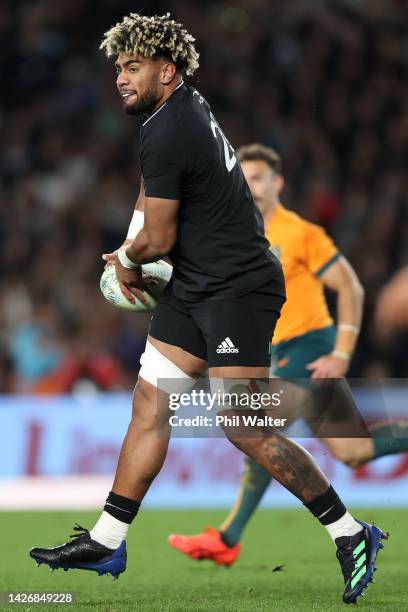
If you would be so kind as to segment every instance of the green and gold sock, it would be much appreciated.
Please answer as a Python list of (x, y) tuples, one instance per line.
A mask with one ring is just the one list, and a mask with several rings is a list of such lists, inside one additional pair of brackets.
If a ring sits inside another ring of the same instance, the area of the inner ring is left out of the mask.
[(270, 474), (249, 458), (245, 456), (244, 465), (244, 472), (241, 479), (239, 494), (237, 499), (230, 513), (220, 528), (222, 540), (229, 546), (233, 546), (238, 543), (241, 538), (243, 531), (251, 517), (257, 508), (271, 480)]
[(374, 449), (374, 458), (405, 452), (408, 452), (408, 421), (401, 420), (399, 421), (395, 421), (388, 424), (381, 424), (375, 425), (369, 428), (371, 434), (373, 439)]

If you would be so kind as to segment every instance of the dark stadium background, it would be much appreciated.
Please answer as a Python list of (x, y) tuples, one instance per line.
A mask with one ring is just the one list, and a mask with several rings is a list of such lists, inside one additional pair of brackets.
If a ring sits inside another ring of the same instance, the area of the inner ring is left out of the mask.
[(0, 392), (69, 392), (79, 383), (106, 389), (133, 388), (147, 328), (147, 317), (122, 314), (103, 301), (97, 285), (102, 269), (100, 254), (121, 245), (138, 191), (138, 134), (135, 120), (124, 115), (115, 88), (114, 67), (97, 48), (104, 31), (131, 10), (150, 13), (172, 11), (196, 36), (202, 61), (198, 79), (193, 82), (208, 99), (231, 142), (236, 146), (258, 140), (274, 147), (283, 155), (287, 182), (283, 200), (287, 206), (325, 227), (355, 268), (366, 290), (364, 326), (350, 374), (356, 377), (403, 377), (408, 375), (406, 334), (385, 334), (373, 320), (377, 295), (394, 272), (408, 264), (408, 177), (406, 170), (408, 147), (408, 69), (407, 3), (394, 1), (243, 0), (216, 2), (180, 0), (161, 1), (3, 1), (0, 8), (1, 168), (0, 247)]

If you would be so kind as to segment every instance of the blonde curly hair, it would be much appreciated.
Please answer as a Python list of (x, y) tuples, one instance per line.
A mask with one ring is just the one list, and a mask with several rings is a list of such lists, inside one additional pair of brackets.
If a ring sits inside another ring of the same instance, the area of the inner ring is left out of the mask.
[(100, 47), (108, 57), (124, 52), (130, 55), (140, 54), (144, 57), (156, 57), (162, 55), (172, 59), (178, 70), (182, 70), (192, 76), (199, 66), (199, 55), (194, 46), (195, 38), (189, 34), (182, 24), (170, 19), (170, 12), (163, 15), (146, 16), (135, 13), (131, 13), (105, 33)]

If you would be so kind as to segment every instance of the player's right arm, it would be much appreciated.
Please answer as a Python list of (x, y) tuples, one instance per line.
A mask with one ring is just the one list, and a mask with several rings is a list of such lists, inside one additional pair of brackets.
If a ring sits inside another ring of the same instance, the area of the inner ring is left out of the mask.
[(361, 323), (364, 297), (364, 290), (355, 272), (350, 264), (339, 252), (333, 241), (320, 226), (306, 222), (304, 226), (305, 238), (305, 251), (310, 270), (316, 275), (325, 287), (336, 293), (337, 297), (337, 331), (335, 347), (332, 353), (324, 355), (307, 366), (312, 373), (312, 378), (336, 378), (345, 376), (357, 341)]
[(335, 346), (332, 353), (321, 357), (308, 365), (308, 369), (313, 371), (312, 378), (336, 378), (345, 376), (357, 341), (361, 323), (364, 298), (364, 290), (351, 264), (341, 255), (333, 264), (319, 276), (324, 286), (337, 294), (337, 333)]
[[(137, 234), (143, 226), (144, 218), (144, 213), (145, 195), (144, 188), (143, 179), (141, 179), (139, 194), (135, 204), (132, 218), (128, 229), (127, 236), (120, 248), (128, 247), (133, 241)], [(107, 254), (103, 254), (102, 258), (108, 263), (114, 263), (114, 258), (115, 252)]]
[(343, 355), (345, 360), (350, 359), (354, 351), (361, 325), (363, 311), (364, 295), (364, 290), (353, 268), (344, 256), (340, 256), (338, 260), (321, 275), (321, 279), (325, 287), (337, 293), (337, 335), (335, 347), (333, 354)]
[(141, 187), (125, 244), (117, 251), (111, 254), (102, 256), (104, 260), (115, 265), (117, 278), (123, 293), (128, 298), (129, 291), (141, 287), (141, 264), (155, 261), (168, 254), (175, 244), (177, 233), (177, 218), (182, 189), (182, 178), (184, 174), (187, 149), (185, 140), (176, 126), (166, 126), (165, 130), (149, 129), (141, 135), (141, 153), (140, 160), (142, 176)]
[(139, 195), (135, 205), (135, 210), (138, 210), (142, 212), (144, 211), (144, 205), (145, 193), (143, 179), (142, 177), (141, 180)]
[[(128, 229), (127, 236), (121, 247), (114, 252), (102, 255), (102, 259), (106, 262), (106, 265), (116, 265), (117, 257), (117, 253), (119, 249), (125, 249), (131, 245), (139, 232), (143, 229), (144, 223), (145, 193), (143, 179), (142, 177), (140, 186), (139, 195), (136, 201), (132, 218)], [(134, 295), (143, 303), (147, 303), (142, 292), (137, 289), (149, 283), (149, 278), (145, 276), (142, 284), (140, 267), (133, 270), (124, 270), (125, 281), (118, 279), (121, 287), (121, 291), (130, 302), (134, 302)]]
[(130, 245), (126, 250), (126, 255), (129, 260), (135, 264), (142, 264), (155, 261), (169, 254), (176, 241), (177, 233), (179, 200), (163, 198), (149, 197), (145, 197), (145, 214), (144, 225)]
[(121, 248), (129, 246), (132, 242), (136, 236), (138, 232), (142, 229), (144, 222), (145, 193), (144, 189), (143, 178), (141, 178), (140, 188), (138, 197), (136, 201), (134, 209), (132, 218), (128, 229), (127, 236)]

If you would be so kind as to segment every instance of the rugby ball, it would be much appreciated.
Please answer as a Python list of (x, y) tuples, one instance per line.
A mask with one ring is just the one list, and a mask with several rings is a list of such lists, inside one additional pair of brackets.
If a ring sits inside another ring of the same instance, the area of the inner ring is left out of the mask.
[(151, 285), (141, 290), (148, 304), (143, 304), (139, 299), (135, 297), (135, 303), (130, 302), (121, 292), (119, 283), (116, 274), (115, 266), (112, 264), (106, 266), (100, 280), (100, 288), (103, 295), (107, 301), (117, 308), (135, 312), (146, 312), (153, 311), (161, 294), (162, 294), (170, 279), (172, 274), (172, 266), (163, 260), (159, 260), (155, 262), (142, 265), (142, 275), (150, 275), (157, 281), (157, 285)]

